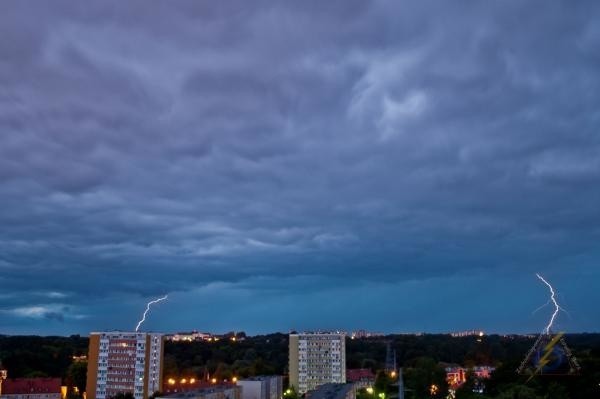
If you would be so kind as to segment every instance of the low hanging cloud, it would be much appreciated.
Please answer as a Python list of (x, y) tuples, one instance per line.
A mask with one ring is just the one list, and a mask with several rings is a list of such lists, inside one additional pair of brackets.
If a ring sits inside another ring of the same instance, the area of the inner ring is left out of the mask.
[(23, 318), (34, 319), (38, 320), (43, 319), (64, 323), (66, 319), (72, 319), (77, 320), (84, 319), (86, 316), (82, 314), (77, 314), (70, 306), (62, 304), (45, 304), (41, 305), (37, 305), (18, 307), (11, 309), (0, 310), (2, 313)]

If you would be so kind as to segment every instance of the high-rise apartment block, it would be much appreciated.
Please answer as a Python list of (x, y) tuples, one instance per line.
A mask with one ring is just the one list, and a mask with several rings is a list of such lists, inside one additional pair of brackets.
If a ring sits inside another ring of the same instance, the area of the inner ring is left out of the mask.
[(159, 334), (136, 332), (101, 332), (90, 334), (88, 362), (87, 385), (86, 389), (87, 399), (109, 399), (120, 393), (132, 393), (135, 399), (146, 399), (157, 391), (162, 391), (163, 369), (163, 335)]
[(335, 333), (303, 333), (299, 334), (289, 334), (289, 377), (290, 385), (294, 387), (298, 393), (303, 394), (321, 385), (328, 383), (346, 383), (346, 375), (345, 334)]

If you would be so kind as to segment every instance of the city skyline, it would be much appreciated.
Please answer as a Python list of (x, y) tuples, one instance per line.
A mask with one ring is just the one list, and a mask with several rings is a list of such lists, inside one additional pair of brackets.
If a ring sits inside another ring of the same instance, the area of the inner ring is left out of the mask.
[(600, 332), (600, 155), (600, 97), (600, 4), (592, 1), (561, 3), (507, 1), (499, 3), (347, 1), (326, 2), (164, 2), (38, 3), (7, 1), (0, 18), (0, 334), (87, 335), (90, 331), (133, 330), (142, 319), (141, 331), (171, 332), (198, 329), (221, 332), (239, 329), (251, 334), (329, 329), (440, 333), (476, 329), (491, 333), (540, 333), (553, 315), (548, 288), (536, 275), (553, 285), (560, 306), (552, 330), (571, 332)]

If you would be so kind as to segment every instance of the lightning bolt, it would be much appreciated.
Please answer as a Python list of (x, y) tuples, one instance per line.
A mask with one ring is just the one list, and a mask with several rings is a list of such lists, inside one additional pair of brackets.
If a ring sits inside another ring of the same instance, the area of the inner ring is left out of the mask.
[(152, 304), (155, 304), (162, 301), (167, 299), (169, 295), (165, 295), (165, 296), (159, 298), (151, 301), (147, 303), (146, 309), (143, 314), (142, 318), (138, 323), (135, 329), (136, 333), (138, 331), (143, 322), (144, 322)]
[(551, 297), (549, 301), (550, 302), (551, 301), (554, 305), (555, 309), (553, 313), (549, 322), (543, 331), (547, 334), (550, 334), (550, 330), (554, 322), (556, 317), (560, 310), (563, 310), (559, 305), (555, 298), (555, 292), (551, 284), (543, 278), (540, 274), (536, 273), (537, 278), (540, 279), (543, 283), (547, 285), (551, 293)]

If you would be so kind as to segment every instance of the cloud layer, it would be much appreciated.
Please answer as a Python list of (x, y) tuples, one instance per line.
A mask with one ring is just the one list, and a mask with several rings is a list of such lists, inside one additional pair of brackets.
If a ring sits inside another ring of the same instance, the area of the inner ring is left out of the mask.
[[(149, 328), (168, 330), (184, 328), (264, 330), (317, 327), (321, 324), (389, 330), (448, 330), (478, 326), (499, 331), (544, 327), (527, 313), (547, 300), (533, 273), (539, 271), (571, 293), (573, 320), (566, 319), (563, 327), (578, 330), (599, 329), (600, 312), (588, 304), (600, 299), (596, 291), (582, 297), (579, 290), (599, 282), (600, 196), (600, 56), (600, 10), (595, 2), (503, 2), (497, 4), (363, 1), (171, 3), (120, 2), (31, 4), (17, 1), (6, 4), (0, 20), (0, 304), (5, 332), (84, 333), (91, 329), (130, 328), (147, 298), (171, 292), (172, 304), (188, 316), (149, 321)], [(389, 316), (379, 303), (413, 303)], [(347, 304), (355, 302), (369, 316), (359, 321)], [(486, 303), (474, 316), (468, 303)], [(219, 315), (194, 314), (194, 309), (212, 310)], [(256, 319), (273, 308), (272, 320)]]

